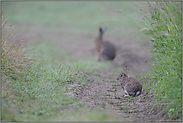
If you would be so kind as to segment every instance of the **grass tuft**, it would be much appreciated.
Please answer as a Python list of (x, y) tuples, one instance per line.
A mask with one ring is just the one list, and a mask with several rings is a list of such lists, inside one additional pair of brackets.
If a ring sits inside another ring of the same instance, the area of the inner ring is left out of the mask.
[[(3, 24), (2, 25), (1, 46), (1, 72), (2, 70), (1, 78), (4, 74), (6, 76), (10, 76), (11, 78), (16, 80), (18, 77), (24, 75), (24, 74), (27, 70), (30, 64), (32, 64), (32, 60), (34, 59), (31, 59), (25, 55), (23, 50), (21, 48), (17, 47), (17, 45), (13, 42), (8, 41), (8, 39), (10, 35), (7, 35), (6, 32), (5, 25), (7, 21), (7, 18), (4, 23), (2, 19)], [(18, 45), (19, 45), (23, 42), (21, 40)]]

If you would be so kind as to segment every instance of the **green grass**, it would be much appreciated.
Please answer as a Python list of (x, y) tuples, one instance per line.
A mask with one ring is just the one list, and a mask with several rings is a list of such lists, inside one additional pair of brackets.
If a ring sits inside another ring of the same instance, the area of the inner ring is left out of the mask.
[(58, 118), (54, 119), (52, 118), (48, 119), (48, 121), (57, 122), (62, 122), (66, 121), (73, 122), (107, 122), (105, 121), (111, 122), (115, 122), (119, 121), (119, 119), (114, 111), (112, 114), (109, 112), (105, 112), (104, 110), (98, 109), (94, 111), (87, 109), (89, 108), (81, 107), (76, 109), (70, 113), (67, 113), (60, 115), (55, 116)]
[[(8, 83), (9, 89), (10, 90), (15, 94), (13, 97), (9, 97), (12, 96), (11, 92), (8, 96), (6, 93), (3, 93), (2, 103), (3, 107), (2, 111), (6, 110), (10, 110), (10, 112), (2, 112), (3, 116), (7, 113), (12, 113), (10, 114), (14, 115), (15, 121), (24, 121), (25, 119), (28, 121), (32, 121), (30, 120), (36, 121), (40, 121), (45, 119), (50, 113), (59, 111), (64, 109), (70, 107), (70, 105), (75, 104), (76, 106), (77, 101), (72, 97), (64, 95), (64, 93), (70, 91), (65, 88), (65, 85), (69, 82), (77, 83), (76, 82), (82, 83), (84, 79), (84, 77), (81, 78), (79, 73), (68, 69), (68, 68), (63, 66), (59, 68), (60, 67), (55, 67), (55, 68), (45, 65), (38, 63), (39, 64), (34, 63), (29, 70), (26, 77), (19, 77), (19, 79), (15, 81), (11, 81), (11, 79)], [(9, 106), (13, 104), (13, 106)], [(23, 114), (23, 118), (22, 116), (21, 114)], [(5, 118), (3, 117), (3, 119), (7, 119)], [(35, 117), (36, 119), (33, 118)]]
[[(3, 72), (8, 74), (2, 74), (2, 117), (3, 121), (39, 121), (47, 117), (46, 115), (54, 111), (62, 110), (68, 107), (72, 104), (77, 102), (76, 100), (71, 97), (64, 95), (64, 93), (69, 91), (62, 87), (70, 81), (75, 81), (82, 82), (84, 78), (78, 78), (79, 74), (78, 75), (72, 74), (78, 72), (70, 70), (67, 66), (59, 66), (51, 67), (46, 64), (39, 62), (35, 62), (31, 65), (29, 65), (29, 68), (22, 67), (22, 70), (26, 70), (20, 75), (19, 73), (10, 71)], [(2, 66), (7, 63), (8, 60), (13, 60), (11, 59), (5, 59), (4, 63), (2, 63)], [(11, 54), (16, 58), (16, 54)], [(12, 114), (10, 118), (8, 114)], [(17, 70), (14, 68), (12, 68), (12, 70)], [(9, 75), (13, 74), (13, 77)], [(20, 57), (19, 60), (21, 59)]]
[(157, 98), (157, 102), (160, 103), (166, 103), (168, 104), (165, 110), (167, 113), (170, 119), (174, 120), (178, 119), (182, 119), (182, 14), (181, 7), (182, 3), (180, 2), (149, 2), (148, 5), (149, 5), (148, 10), (149, 8), (149, 16), (144, 17), (144, 22), (146, 23), (146, 27), (145, 34), (150, 35), (151, 37), (151, 41), (153, 44), (154, 48), (152, 52), (153, 59), (153, 63), (151, 63), (150, 73), (146, 76), (150, 78), (149, 83), (151, 89), (150, 92), (154, 94)]

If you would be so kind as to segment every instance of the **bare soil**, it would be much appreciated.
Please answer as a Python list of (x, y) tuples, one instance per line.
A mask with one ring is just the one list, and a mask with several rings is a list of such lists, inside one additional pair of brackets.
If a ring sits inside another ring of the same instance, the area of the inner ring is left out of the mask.
[[(111, 62), (112, 66), (109, 71), (102, 72), (100, 71), (96, 71), (94, 76), (87, 75), (94, 81), (87, 82), (87, 85), (82, 86), (76, 83), (69, 86), (70, 93), (66, 93), (79, 100), (90, 108), (93, 109), (99, 108), (106, 109), (111, 109), (116, 112), (119, 116), (121, 121), (125, 119), (125, 121), (164, 121), (163, 115), (161, 108), (153, 108), (153, 95), (148, 95), (146, 88), (143, 88), (142, 94), (137, 97), (124, 97), (124, 93), (121, 87), (119, 82), (116, 82), (116, 78), (119, 74), (116, 70), (116, 68), (120, 67), (124, 68), (127, 65), (130, 69), (130, 76), (136, 77), (140, 78), (140, 74), (146, 73), (146, 66), (148, 61), (150, 61), (150, 53), (151, 45), (150, 41), (139, 41), (135, 39), (133, 40), (129, 39), (125, 39), (121, 37), (109, 36), (107, 35), (103, 38), (111, 41), (116, 45), (117, 51), (117, 57)], [(42, 37), (42, 40), (52, 41), (56, 44), (55, 47), (63, 49), (77, 56), (81, 59), (87, 55), (92, 56), (96, 56), (97, 61), (97, 55), (94, 48), (94, 44), (93, 39), (97, 36), (92, 34), (84, 35), (75, 33), (69, 34), (63, 32), (57, 33), (48, 30), (47, 28), (46, 30), (41, 27), (35, 27), (35, 29), (30, 31), (26, 33), (17, 33), (17, 40), (19, 40), (23, 37), (28, 40)], [(29, 27), (24, 25), (19, 25), (23, 30)], [(22, 45), (27, 47), (31, 44), (27, 42)], [(143, 83), (143, 79), (141, 82)]]

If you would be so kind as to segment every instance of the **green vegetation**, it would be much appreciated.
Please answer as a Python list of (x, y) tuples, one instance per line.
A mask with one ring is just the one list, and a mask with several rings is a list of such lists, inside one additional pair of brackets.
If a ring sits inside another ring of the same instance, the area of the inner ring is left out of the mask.
[(115, 122), (119, 121), (119, 119), (114, 111), (113, 113), (110, 112), (104, 112), (103, 110), (99, 109), (96, 111), (92, 111), (86, 108), (80, 108), (82, 109), (75, 110), (70, 113), (66, 113), (62, 115), (58, 116), (56, 116), (57, 118), (55, 119), (51, 118), (47, 121), (53, 122), (57, 122), (60, 121), (64, 122), (65, 121), (74, 122), (78, 121), (76, 122), (103, 122), (107, 121), (111, 122)]
[(151, 64), (150, 72), (148, 76), (146, 76), (150, 78), (149, 83), (149, 87), (151, 88), (150, 92), (154, 94), (157, 98), (157, 102), (161, 104), (158, 105), (166, 105), (165, 107), (165, 111), (167, 112), (169, 117), (174, 120), (178, 119), (182, 119), (182, 11), (181, 6), (182, 8), (182, 2), (148, 2), (148, 10), (149, 15), (146, 14), (146, 18), (145, 16), (144, 21), (146, 24), (146, 28), (144, 28), (144, 30), (145, 34), (150, 35), (154, 48), (152, 52), (153, 60)]
[[(31, 121), (41, 120), (37, 119), (36, 115), (42, 117), (46, 117), (46, 114), (59, 109), (67, 108), (67, 105), (74, 103), (75, 100), (73, 98), (62, 95), (66, 90), (62, 86), (69, 81), (75, 80), (76, 76), (72, 73), (73, 71), (66, 69), (62, 67), (58, 68), (57, 69), (34, 61), (27, 56), (25, 54), (21, 48), (19, 48), (14, 44), (10, 44), (6, 40), (7, 37), (2, 36), (2, 42), (1, 47), (2, 45), (1, 58), (1, 65), (2, 75), (1, 73), (2, 81), (2, 117), (3, 121), (25, 121), (25, 119), (28, 121), (33, 120)], [(23, 117), (19, 114), (24, 114)], [(49, 105), (53, 105), (50, 108)], [(11, 113), (11, 116), (7, 115)]]

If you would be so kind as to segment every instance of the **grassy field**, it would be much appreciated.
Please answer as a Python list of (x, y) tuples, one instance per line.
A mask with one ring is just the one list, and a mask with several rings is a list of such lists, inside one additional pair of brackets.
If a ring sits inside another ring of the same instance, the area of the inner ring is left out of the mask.
[[(80, 99), (74, 98), (71, 93), (71, 87), (80, 86), (84, 87), (106, 82), (116, 83), (116, 76), (125, 68), (116, 66), (110, 61), (97, 62), (97, 57), (94, 48), (93, 40), (98, 34), (98, 27), (107, 27), (105, 38), (112, 41), (120, 48), (131, 48), (130, 51), (140, 58), (149, 56), (151, 48), (149, 47), (150, 37), (145, 35), (139, 28), (145, 28), (143, 18), (145, 14), (137, 7), (145, 4), (142, 2), (68, 2), (2, 2), (3, 22), (6, 23), (3, 27), (1, 58), (2, 82), (2, 107), (1, 111), (2, 117), (2, 121), (142, 121), (143, 118), (139, 120), (136, 116), (129, 118), (130, 114), (127, 114), (126, 119), (124, 114), (119, 114), (113, 110), (114, 113), (110, 113), (113, 108), (110, 107), (104, 108), (102, 101), (102, 106), (91, 108), (92, 105), (85, 105)], [(171, 105), (167, 112), (171, 113), (175, 113), (179, 120), (181, 112), (178, 108), (181, 108), (180, 102), (181, 96), (181, 91), (179, 87), (178, 94), (175, 98), (179, 98), (175, 103), (179, 106)], [(156, 90), (157, 85), (153, 83), (154, 79), (150, 78), (152, 90), (159, 99), (163, 96)], [(131, 68), (130, 75), (139, 76), (143, 72), (137, 68), (141, 65)], [(146, 77), (154, 76), (154, 70), (159, 70), (163, 68), (153, 67), (151, 71)], [(170, 97), (177, 94), (173, 93), (161, 102), (169, 103)], [(10, 42), (19, 42), (23, 41), (21, 47), (17, 47)], [(131, 59), (124, 62), (137, 64)], [(180, 68), (177, 72), (173, 72), (179, 76)], [(161, 78), (155, 77), (156, 81), (161, 80)], [(164, 69), (163, 73), (170, 72)], [(180, 82), (180, 77), (175, 78)], [(145, 95), (139, 99), (145, 99)], [(143, 10), (148, 11), (144, 6)], [(177, 50), (180, 56), (180, 49)], [(162, 63), (155, 60), (155, 63)], [(170, 61), (169, 65), (175, 62)], [(148, 83), (143, 83), (144, 87)], [(76, 89), (76, 93), (81, 91)], [(129, 98), (128, 102), (133, 102)], [(178, 82), (176, 88), (180, 85)], [(156, 55), (157, 58), (162, 56)], [(165, 58), (161, 60), (167, 61)], [(174, 76), (172, 74), (172, 82)], [(132, 112), (131, 116), (135, 115)], [(8, 18), (7, 23), (5, 20)], [(176, 66), (178, 69), (180, 66)], [(176, 71), (175, 67), (173, 70)]]

